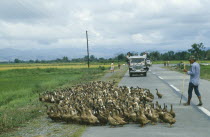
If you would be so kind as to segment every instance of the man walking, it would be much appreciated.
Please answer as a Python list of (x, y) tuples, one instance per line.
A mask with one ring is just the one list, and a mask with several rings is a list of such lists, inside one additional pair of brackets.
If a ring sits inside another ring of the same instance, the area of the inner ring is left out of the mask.
[(189, 61), (191, 65), (191, 67), (189, 71), (188, 72), (185, 68), (184, 71), (185, 72), (189, 75), (190, 75), (190, 79), (188, 91), (188, 101), (185, 103), (183, 104), (186, 106), (190, 105), (190, 103), (192, 96), (192, 92), (194, 88), (195, 93), (197, 96), (199, 100), (199, 104), (196, 106), (202, 106), (202, 102), (200, 93), (198, 88), (199, 84), (200, 74), (200, 66), (196, 61), (195, 57), (193, 56), (192, 55), (189, 59)]

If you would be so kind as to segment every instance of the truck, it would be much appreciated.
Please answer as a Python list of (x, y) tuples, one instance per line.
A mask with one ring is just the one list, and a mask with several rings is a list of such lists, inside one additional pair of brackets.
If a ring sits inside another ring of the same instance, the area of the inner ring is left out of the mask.
[(148, 64), (146, 65), (150, 67), (151, 65), (152, 67), (152, 61), (151, 60), (147, 58), (146, 63)]
[(149, 69), (147, 65), (147, 59), (146, 55), (142, 55), (144, 56), (130, 56), (129, 59), (129, 76), (132, 77), (134, 73), (135, 74), (144, 74), (142, 75), (147, 76), (147, 72)]

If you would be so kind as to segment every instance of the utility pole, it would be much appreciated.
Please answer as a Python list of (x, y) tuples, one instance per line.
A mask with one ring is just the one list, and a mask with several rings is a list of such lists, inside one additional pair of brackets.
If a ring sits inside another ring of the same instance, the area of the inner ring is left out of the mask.
[(90, 67), (89, 60), (89, 51), (88, 38), (88, 31), (86, 29), (86, 33), (87, 45), (87, 51), (88, 63), (88, 69)]

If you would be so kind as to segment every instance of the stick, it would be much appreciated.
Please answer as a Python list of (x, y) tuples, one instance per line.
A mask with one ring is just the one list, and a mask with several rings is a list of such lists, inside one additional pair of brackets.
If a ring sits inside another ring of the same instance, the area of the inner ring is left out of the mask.
[[(183, 98), (184, 88), (185, 80), (186, 76), (185, 78), (186, 75), (184, 73), (183, 79), (182, 88), (182, 92), (180, 102), (179, 106), (180, 104), (181, 106), (182, 96)], [(185, 62), (184, 64), (184, 70), (185, 68)]]

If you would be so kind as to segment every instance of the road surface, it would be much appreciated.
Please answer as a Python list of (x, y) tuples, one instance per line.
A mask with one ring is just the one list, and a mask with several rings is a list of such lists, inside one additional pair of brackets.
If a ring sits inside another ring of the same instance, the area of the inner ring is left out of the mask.
[(138, 124), (129, 124), (122, 127), (111, 128), (108, 126), (89, 127), (83, 135), (83, 137), (170, 137), (210, 137), (210, 111), (209, 113), (210, 107), (210, 82), (205, 80), (201, 80), (200, 89), (204, 104), (201, 108), (194, 105), (198, 103), (197, 97), (193, 94), (192, 105), (187, 107), (179, 104), (181, 92), (183, 89), (183, 79), (185, 79), (184, 83), (184, 95), (182, 103), (186, 102), (189, 76), (176, 72), (161, 68), (161, 65), (153, 65), (148, 73), (147, 77), (129, 77), (128, 71), (125, 75), (119, 84), (120, 86), (123, 85), (136, 87), (137, 86), (150, 89), (154, 95), (156, 87), (163, 95), (163, 99), (158, 99), (155, 96), (155, 102), (157, 99), (160, 104), (166, 103), (168, 105), (173, 104), (177, 122), (176, 122), (171, 129), (167, 124), (148, 125), (144, 128), (140, 128)]

